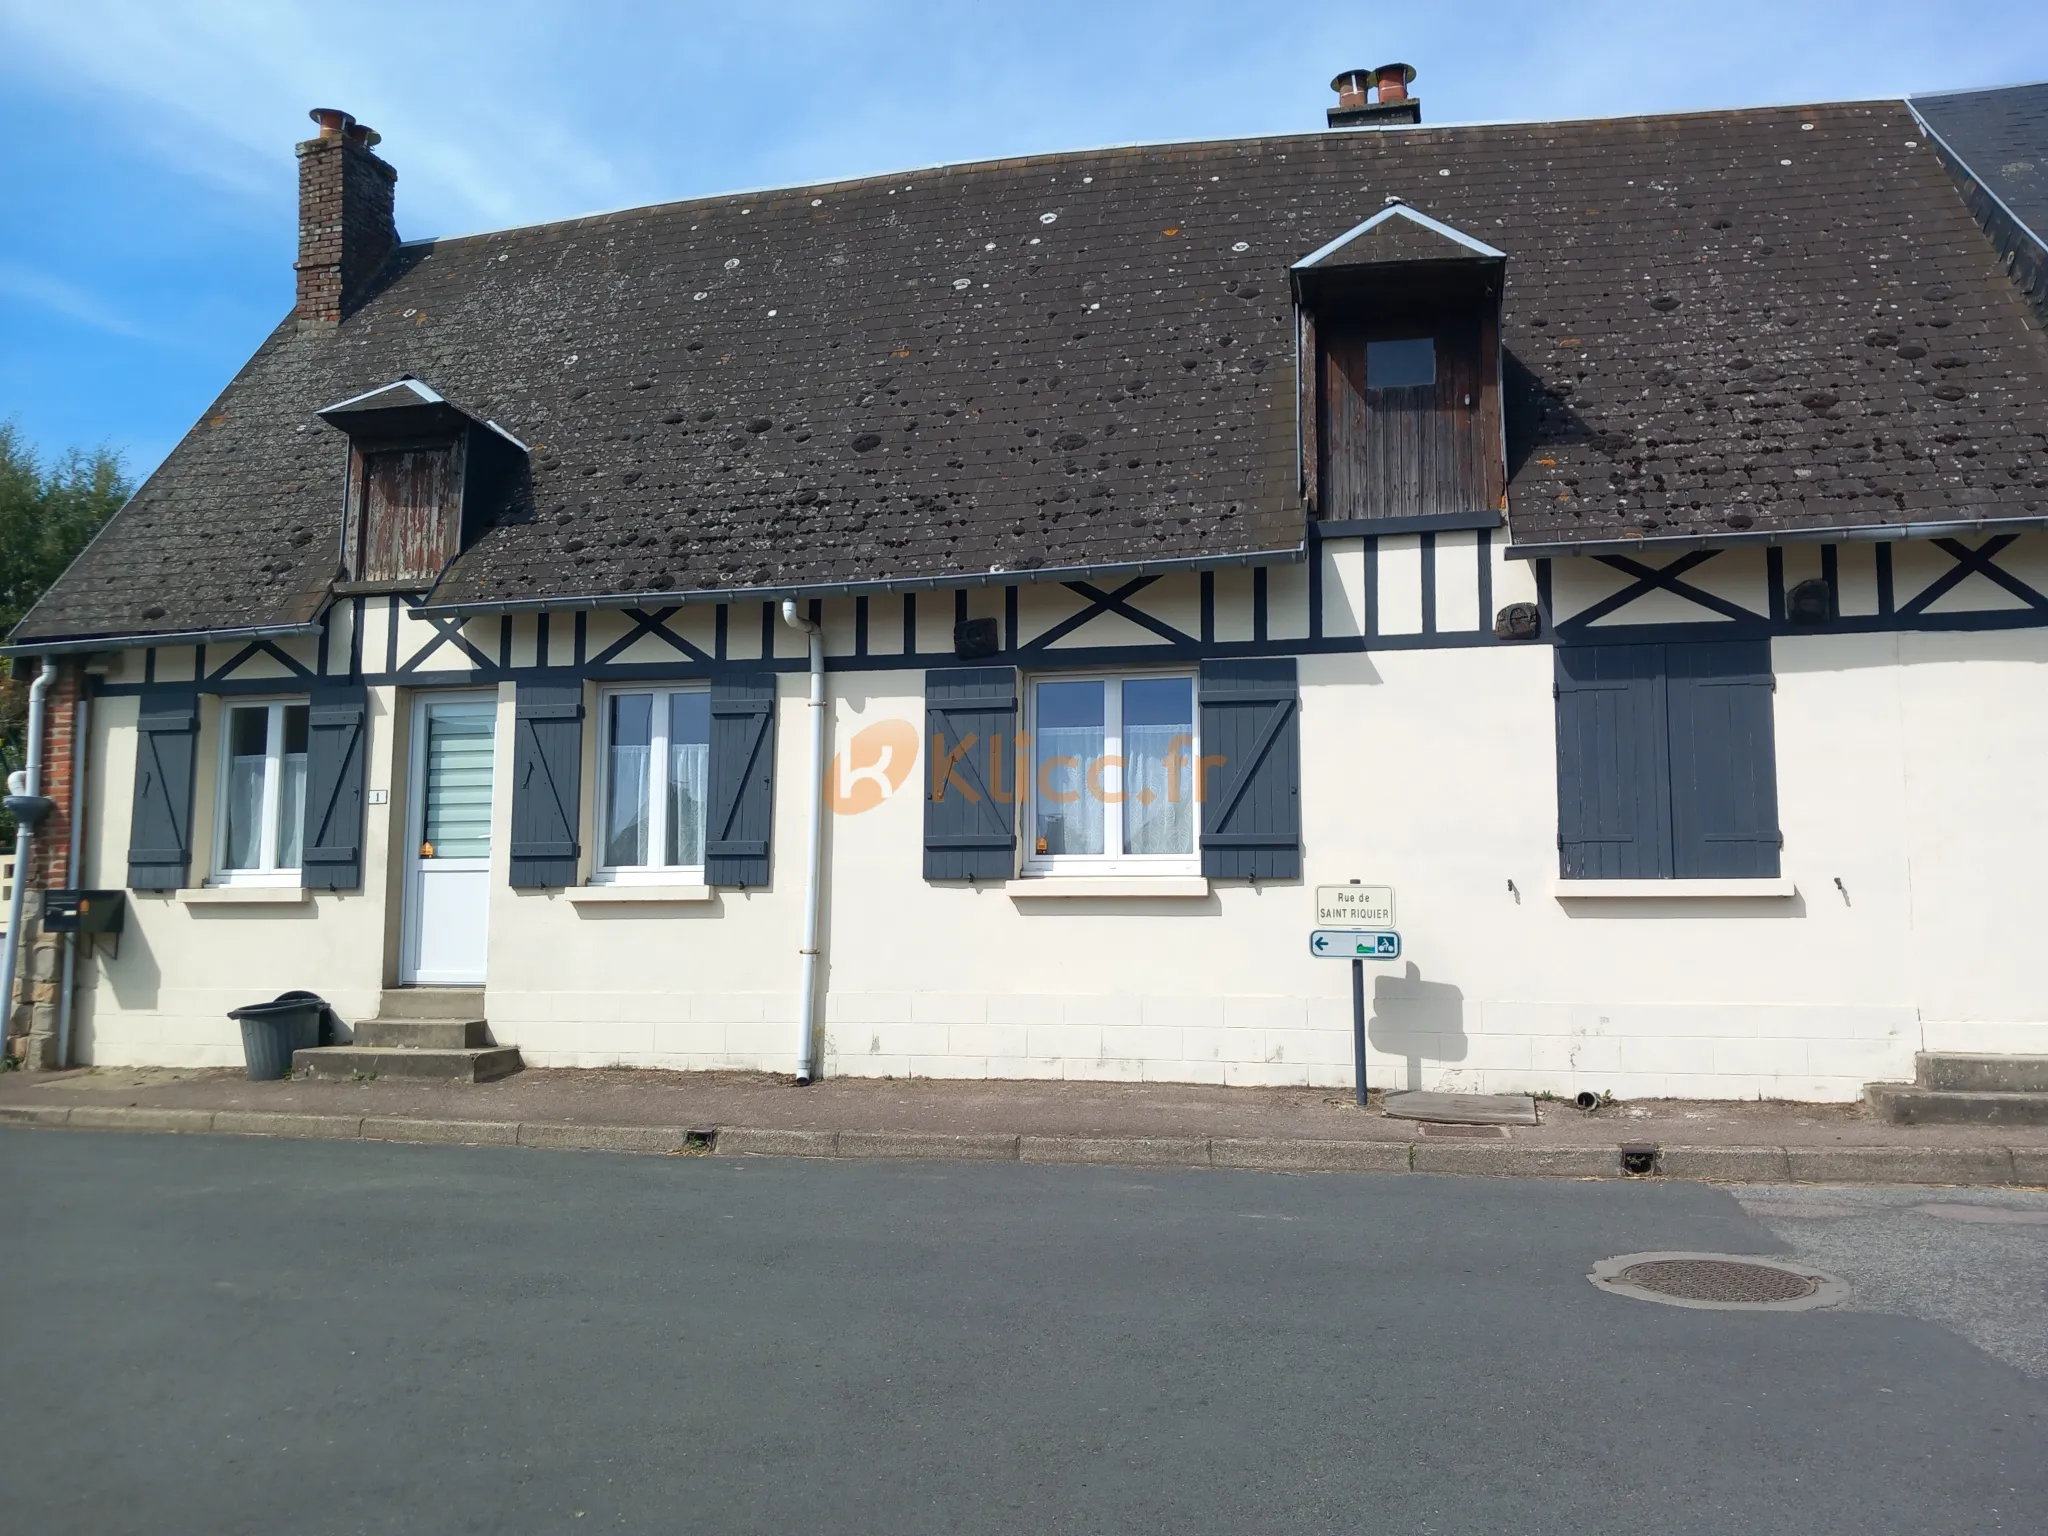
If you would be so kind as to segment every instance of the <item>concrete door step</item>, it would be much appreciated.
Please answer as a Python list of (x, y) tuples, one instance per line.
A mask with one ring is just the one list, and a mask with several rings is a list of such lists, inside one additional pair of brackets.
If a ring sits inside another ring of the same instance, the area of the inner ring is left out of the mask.
[(1865, 1099), (1877, 1119), (1894, 1124), (2048, 1126), (2048, 1092), (1938, 1089), (1912, 1084), (1867, 1084)]
[(1446, 1124), (1479, 1125), (1536, 1125), (1539, 1119), (1532, 1096), (1517, 1094), (1489, 1095), (1417, 1091), (1386, 1093), (1383, 1103), (1384, 1113), (1389, 1117)]
[(381, 992), (378, 1017), (385, 1019), (462, 1019), (485, 1016), (483, 987), (413, 986), (386, 989)]
[(479, 1049), (489, 1044), (487, 1022), (482, 1018), (425, 1019), (380, 1017), (375, 1019), (357, 1021), (353, 1027), (352, 1044), (363, 1047), (402, 1047), (447, 1050)]
[(1915, 1056), (1915, 1083), (1922, 1088), (1950, 1091), (2013, 1093), (2048, 1093), (2048, 1055), (2029, 1055), (1949, 1052), (1921, 1052)]
[(386, 1077), (449, 1082), (487, 1082), (521, 1071), (523, 1064), (517, 1047), (501, 1046), (466, 1049), (439, 1049), (399, 1046), (349, 1045), (298, 1050), (293, 1057), (294, 1073), (315, 1080), (348, 1080), (356, 1078)]

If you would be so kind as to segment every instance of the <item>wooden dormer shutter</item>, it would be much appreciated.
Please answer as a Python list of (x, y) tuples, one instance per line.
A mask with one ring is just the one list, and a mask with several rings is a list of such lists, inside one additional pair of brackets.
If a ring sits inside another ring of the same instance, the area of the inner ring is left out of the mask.
[[(1475, 513), (1495, 507), (1500, 493), (1494, 463), (1500, 447), (1492, 375), (1479, 315), (1422, 310), (1410, 317), (1378, 319), (1370, 323), (1325, 323), (1319, 327), (1323, 364), (1319, 478), (1321, 517), (1335, 521), (1417, 518)], [(1434, 352), (1428, 383), (1410, 383), (1410, 373), (1387, 376), (1384, 359), (1421, 346)]]
[(369, 582), (432, 582), (457, 551), (460, 519), (461, 450), (445, 445), (363, 450), (360, 455), (360, 518), (355, 578)]

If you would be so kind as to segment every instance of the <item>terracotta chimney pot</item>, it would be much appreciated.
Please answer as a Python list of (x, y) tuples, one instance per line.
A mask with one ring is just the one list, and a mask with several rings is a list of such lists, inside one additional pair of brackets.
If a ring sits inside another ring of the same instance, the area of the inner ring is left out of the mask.
[(1378, 88), (1377, 101), (1384, 105), (1408, 100), (1407, 86), (1416, 78), (1416, 70), (1411, 66), (1399, 62), (1381, 66), (1370, 72)]
[(1367, 104), (1369, 91), (1374, 81), (1374, 71), (1365, 69), (1354, 69), (1341, 72), (1331, 81), (1331, 88), (1338, 93), (1340, 109), (1356, 108)]

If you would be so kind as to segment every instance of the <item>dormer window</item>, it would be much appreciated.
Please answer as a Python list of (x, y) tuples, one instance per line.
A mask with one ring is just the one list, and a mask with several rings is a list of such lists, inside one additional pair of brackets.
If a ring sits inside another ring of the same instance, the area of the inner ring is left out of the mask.
[(1400, 389), (1433, 387), (1436, 381), (1436, 344), (1434, 336), (1386, 339), (1367, 342), (1365, 384), (1369, 392)]
[(1297, 264), (1292, 273), (1301, 314), (1303, 352), (1303, 494), (1312, 518), (1360, 531), (1497, 526), (1503, 509), (1506, 475), (1500, 408), (1499, 311), (1504, 255), (1398, 203)]
[(318, 415), (349, 435), (347, 518), (342, 538), (344, 582), (363, 587), (413, 590), (431, 587), (451, 561), (505, 508), (526, 450), (501, 429), (462, 410), (419, 380), (405, 379), (331, 406)]

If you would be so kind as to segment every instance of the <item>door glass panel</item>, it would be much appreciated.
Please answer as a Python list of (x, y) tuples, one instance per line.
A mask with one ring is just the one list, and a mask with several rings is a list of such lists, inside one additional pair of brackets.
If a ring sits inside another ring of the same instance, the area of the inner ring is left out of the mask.
[(488, 857), (490, 850), (493, 744), (496, 707), (494, 702), (431, 704), (427, 712), (426, 775), (424, 814), (424, 844), (433, 851), (422, 856), (438, 859)]
[(669, 749), (666, 864), (673, 866), (698, 866), (704, 862), (704, 836), (710, 732), (709, 693), (698, 691), (669, 695)]

